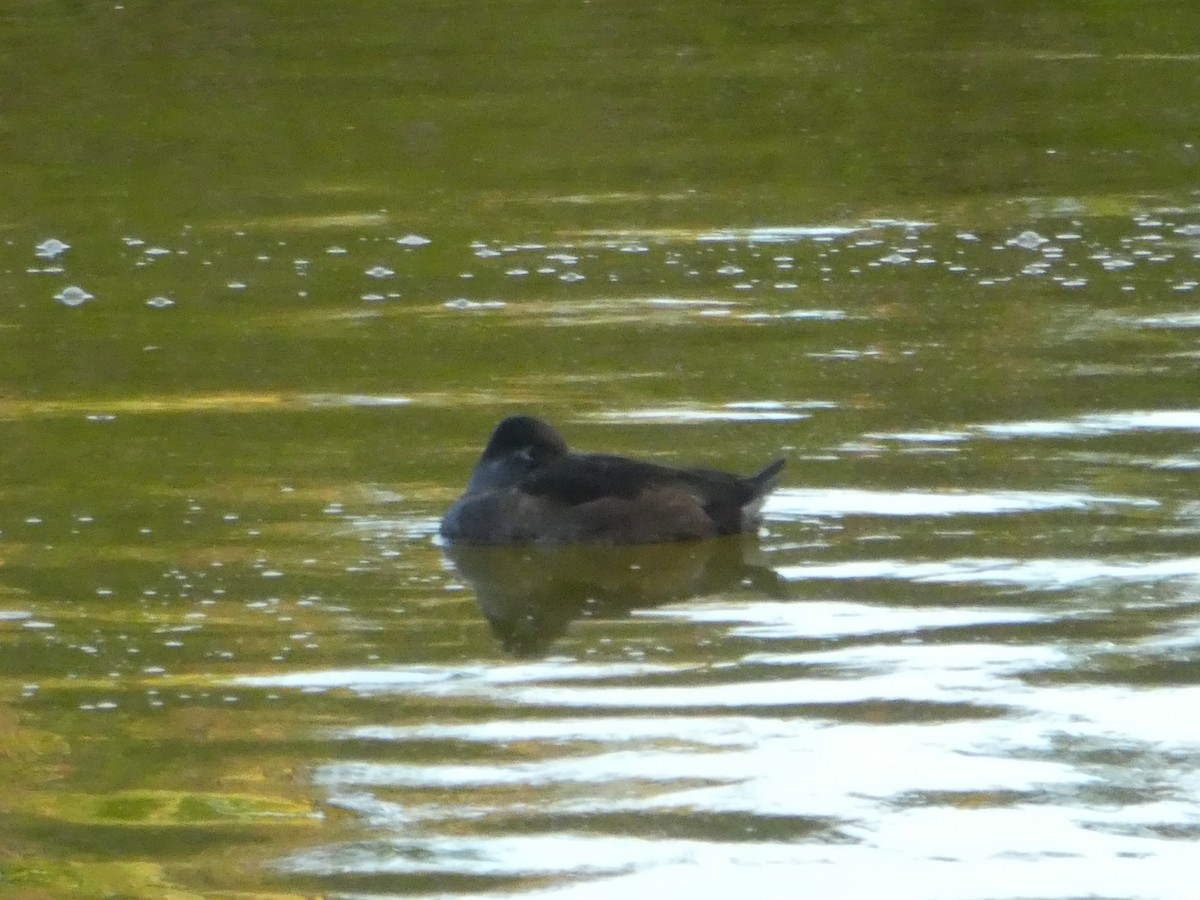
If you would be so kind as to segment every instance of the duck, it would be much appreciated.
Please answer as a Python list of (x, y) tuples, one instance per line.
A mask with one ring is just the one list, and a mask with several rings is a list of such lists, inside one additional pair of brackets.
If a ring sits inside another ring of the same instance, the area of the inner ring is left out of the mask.
[(778, 458), (751, 476), (697, 467), (678, 467), (611, 454), (573, 451), (555, 426), (532, 415), (513, 415), (497, 424), (468, 480), (464, 493), (450, 507), (440, 523), (440, 537), (452, 544), (508, 545), (647, 544), (700, 540), (758, 532), (763, 502), (775, 486), (786, 459)]

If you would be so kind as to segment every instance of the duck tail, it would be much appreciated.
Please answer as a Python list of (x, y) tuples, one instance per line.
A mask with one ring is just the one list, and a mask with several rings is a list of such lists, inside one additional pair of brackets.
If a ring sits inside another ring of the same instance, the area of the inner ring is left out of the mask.
[(747, 478), (747, 483), (751, 490), (753, 498), (763, 497), (776, 487), (777, 477), (787, 461), (783, 457), (771, 462), (756, 474)]

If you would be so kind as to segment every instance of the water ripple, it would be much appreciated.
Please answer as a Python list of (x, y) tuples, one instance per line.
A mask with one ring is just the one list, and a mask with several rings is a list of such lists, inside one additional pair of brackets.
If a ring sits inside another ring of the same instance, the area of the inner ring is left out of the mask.
[(1045, 590), (1087, 586), (1100, 582), (1151, 583), (1175, 579), (1192, 579), (1200, 577), (1200, 556), (1194, 557), (1136, 559), (1088, 558), (1003, 559), (967, 558), (930, 562), (897, 559), (861, 560), (828, 564), (795, 565), (776, 569), (780, 576), (793, 581), (808, 579), (895, 579), (921, 583), (983, 583)]
[(951, 491), (877, 491), (858, 489), (810, 489), (784, 488), (772, 493), (764, 506), (764, 512), (774, 518), (783, 519), (805, 516), (835, 516), (861, 514), (892, 516), (943, 516), (1015, 513), (1052, 510), (1077, 510), (1109, 506), (1155, 507), (1158, 502), (1148, 498), (1049, 491), (1004, 491), (982, 492)]
[(976, 427), (979, 432), (994, 437), (1050, 437), (1097, 436), (1140, 431), (1200, 431), (1200, 410), (1144, 410), (1113, 413), (1091, 413), (1063, 419), (1034, 420), (1019, 422), (984, 424)]

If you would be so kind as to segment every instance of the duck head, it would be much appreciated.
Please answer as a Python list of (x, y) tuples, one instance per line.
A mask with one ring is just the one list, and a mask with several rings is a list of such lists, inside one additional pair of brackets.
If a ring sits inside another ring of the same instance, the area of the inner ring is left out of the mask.
[(506, 418), (497, 425), (469, 479), (466, 492), (470, 494), (514, 486), (535, 469), (569, 452), (567, 444), (559, 432), (546, 421), (523, 415)]

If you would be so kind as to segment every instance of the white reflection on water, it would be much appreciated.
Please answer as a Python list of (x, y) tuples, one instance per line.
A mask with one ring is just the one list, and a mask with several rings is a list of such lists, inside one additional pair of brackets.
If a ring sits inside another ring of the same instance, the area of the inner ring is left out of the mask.
[(1158, 505), (1157, 501), (1145, 498), (1042, 491), (1005, 491), (983, 492), (951, 491), (878, 491), (855, 489), (810, 489), (784, 488), (774, 492), (763, 507), (765, 513), (775, 518), (822, 515), (827, 516), (862, 514), (894, 516), (947, 516), (965, 514), (990, 514), (1053, 510), (1077, 510), (1114, 505), (1152, 507)]
[[(386, 517), (374, 515), (344, 516), (343, 520), (349, 529), (370, 535), (371, 539), (377, 542), (400, 540), (412, 540), (437, 537), (439, 531), (441, 518), (430, 516)], [(390, 503), (402, 502), (405, 498), (401, 495), (380, 489), (372, 492), (374, 499), (382, 503)]]
[(716, 421), (796, 421), (809, 418), (812, 410), (831, 408), (835, 404), (819, 401), (743, 401), (714, 406), (680, 405), (634, 409), (611, 410), (585, 415), (588, 420), (613, 423), (630, 422), (661, 424), (683, 424)]
[[(586, 900), (680, 896), (711, 898), (748, 895), (771, 900), (798, 897), (843, 900), (886, 897), (890, 900), (995, 900), (999, 898), (1121, 898), (1125, 900), (1194, 900), (1194, 848), (1183, 841), (1173, 845), (1148, 839), (1121, 838), (1075, 829), (1065, 841), (1060, 833), (1068, 827), (1071, 810), (1032, 807), (1008, 812), (939, 810), (928, 816), (915, 811), (900, 825), (868, 847), (836, 845), (714, 845), (706, 850), (702, 861), (671, 860), (665, 851), (657, 867), (644, 866), (629, 875), (595, 882), (579, 882), (543, 892), (522, 892), (520, 896)], [(1019, 850), (1008, 858), (996, 858), (987, 853), (993, 841), (1003, 841), (1008, 834), (1020, 839)], [(910, 842), (938, 848), (937, 856), (913, 856), (906, 847)], [(977, 827), (976, 821), (996, 823), (991, 827)], [(488, 897), (516, 895), (489, 893)], [(460, 898), (483, 895), (454, 894)]]
[[(623, 838), (543, 835), (534, 837), (457, 838), (396, 840), (372, 844), (347, 845), (295, 856), (284, 867), (297, 874), (362, 873), (380, 874), (430, 872), (444, 872), (449, 862), (455, 874), (503, 876), (564, 874), (583, 875), (611, 875), (632, 870), (639, 865), (651, 865), (665, 862), (691, 864), (697, 861), (707, 845), (697, 842), (647, 842), (630, 838)], [(436, 896), (447, 897), (453, 895), (439, 892)], [(487, 896), (504, 896), (489, 892)]]
[(837, 309), (801, 308), (770, 312), (760, 311), (742, 314), (740, 318), (749, 321), (787, 320), (806, 319), (829, 321), (840, 321), (849, 317), (845, 311)]
[[(373, 828), (390, 830), (396, 837), (313, 849), (282, 861), (285, 870), (311, 875), (439, 872), (490, 877), (575, 875), (603, 879), (556, 886), (553, 896), (641, 896), (654, 885), (703, 879), (700, 896), (720, 896), (761, 876), (763, 897), (794, 897), (788, 873), (802, 872), (809, 897), (875, 897), (881, 868), (907, 880), (887, 890), (890, 898), (1022, 896), (1035, 884), (1041, 897), (1077, 897), (1107, 885), (1097, 896), (1184, 898), (1174, 887), (1194, 863), (1190, 843), (1157, 840), (1152, 834), (1126, 833), (1132, 820), (1108, 804), (1083, 801), (1085, 791), (1124, 769), (1121, 759), (1075, 764), (1059, 749), (1066, 738), (1118, 738), (1166, 752), (1196, 738), (1195, 729), (1168, 710), (1196, 708), (1196, 689), (1179, 690), (1145, 713), (1130, 718), (1131, 691), (1101, 687), (1064, 691), (1057, 710), (1040, 702), (1048, 693), (997, 677), (993, 699), (1013, 704), (1010, 716), (926, 724), (876, 724), (793, 717), (707, 716), (667, 719), (633, 716), (344, 729), (339, 737), (393, 742), (462, 740), (492, 744), (497, 750), (539, 742), (540, 753), (476, 764), (341, 761), (319, 767), (315, 775), (333, 804), (356, 812)], [(599, 836), (585, 831), (464, 836), (429, 834), (442, 823), (475, 821), (485, 832), (516, 817), (587, 824), (590, 816), (680, 817), (686, 822), (721, 821), (745, 813), (812, 831), (812, 839), (799, 842), (747, 835), (744, 841)], [(1200, 787), (1183, 769), (1154, 776), (1156, 800), (1136, 807), (1134, 819), (1152, 829), (1196, 824), (1196, 807), (1187, 801)], [(892, 666), (920, 670), (930, 681), (970, 677), (973, 646), (893, 648)], [(978, 655), (975, 666), (998, 675), (1027, 652), (1038, 658), (1042, 650), (997, 645)], [(879, 664), (864, 646), (840, 661)], [(810, 661), (835, 662), (841, 651), (814, 653)], [(1135, 783), (1150, 776), (1133, 769), (1123, 777)], [(879, 743), (885, 741), (887, 765), (877, 765)], [(1161, 725), (1143, 736), (1142, 726), (1153, 719)], [(535, 807), (521, 799), (538, 790)], [(447, 789), (461, 799), (447, 805)]]
[(1179, 410), (1138, 410), (1104, 413), (1087, 413), (1060, 419), (1040, 419), (1021, 421), (974, 424), (951, 430), (923, 432), (868, 433), (865, 437), (875, 440), (899, 441), (907, 443), (960, 443), (976, 436), (1004, 439), (1013, 438), (1063, 438), (1098, 437), (1137, 432), (1176, 431), (1200, 431), (1200, 410), (1183, 409)]
[(1200, 410), (1146, 410), (1099, 414), (1085, 414), (1064, 419), (1036, 420), (1020, 422), (984, 424), (975, 427), (980, 433), (995, 437), (1052, 437), (1095, 436), (1140, 431), (1200, 431)]
[(304, 397), (304, 401), (313, 406), (322, 407), (339, 407), (343, 406), (352, 407), (401, 406), (412, 404), (414, 400), (410, 397), (398, 396), (370, 395), (358, 394), (311, 394)]
[[(1155, 751), (1166, 754), (1174, 748), (1200, 752), (1200, 718), (1190, 713), (1200, 709), (1200, 686), (1148, 689), (1085, 685), (1050, 691), (1040, 691), (1031, 695), (1026, 704), (1029, 708), (1054, 717), (1062, 717), (1071, 724), (1063, 729), (1065, 734), (1101, 738), (1110, 743), (1120, 741), (1155, 744)], [(1193, 772), (1190, 777), (1191, 786), (1200, 794), (1200, 773)], [(1200, 806), (1191, 810), (1196, 823), (1200, 825)], [(1175, 777), (1185, 776), (1185, 770), (1175, 772)], [(1168, 775), (1166, 781), (1174, 780)]]
[(542, 662), (507, 666), (476, 665), (466, 666), (416, 666), (368, 669), (314, 670), (262, 676), (242, 676), (233, 680), (234, 684), (253, 687), (316, 688), (327, 689), (344, 688), (362, 692), (416, 691), (424, 687), (434, 692), (462, 690), (465, 686), (480, 687), (490, 685), (505, 686), (548, 679), (585, 681), (605, 677), (633, 677), (676, 671), (677, 667), (648, 664), (616, 664), (592, 666), (552, 660)]
[[(1194, 884), (1194, 843), (1161, 835), (1200, 828), (1199, 720), (1179, 711), (1200, 708), (1200, 686), (1140, 688), (1120, 683), (1045, 683), (1029, 676), (1072, 675), (1080, 664), (1114, 648), (1105, 636), (1048, 642), (1040, 634), (982, 641), (980, 628), (1041, 629), (1076, 615), (1071, 609), (970, 606), (946, 608), (841, 601), (682, 604), (637, 615), (673, 629), (709, 628), (746, 647), (737, 663), (588, 665), (564, 658), (533, 663), (300, 673), (239, 681), (271, 687), (334, 685), (435, 703), (440, 713), (338, 728), (330, 736), (349, 743), (346, 754), (313, 770), (330, 803), (353, 814), (382, 837), (303, 850), (279, 863), (285, 871), (313, 876), (469, 876), (486, 880), (476, 896), (641, 897), (657, 890), (717, 897), (750, 889), (764, 897), (792, 898), (801, 878), (804, 896), (857, 898), (880, 896), (908, 898), (1110, 897), (1184, 900)], [(1194, 645), (1200, 617), (1185, 614), (1171, 630), (1148, 637), (1142, 659), (1183, 659)], [(511, 893), (486, 879), (534, 879)], [(366, 758), (355, 758), (352, 748), (366, 741), (377, 748)], [(537, 891), (538, 879), (551, 879), (553, 889)]]
[(483, 743), (501, 743), (515, 741), (580, 742), (602, 742), (635, 740), (658, 741), (681, 741), (715, 747), (748, 745), (763, 739), (793, 733), (795, 723), (766, 717), (714, 716), (697, 715), (683, 719), (669, 719), (633, 716), (558, 717), (553, 719), (532, 721), (505, 719), (466, 724), (431, 723), (407, 726), (387, 726), (367, 725), (336, 729), (331, 733), (334, 738), (349, 740), (371, 740), (387, 742), (416, 741), (459, 741)]
[(576, 688), (527, 686), (507, 693), (508, 702), (569, 709), (585, 707), (678, 710), (719, 708), (768, 710), (806, 705), (851, 704), (890, 700), (914, 703), (952, 703), (977, 699), (972, 685), (932, 683), (924, 674), (895, 672), (877, 675), (857, 673), (853, 678), (818, 677), (785, 679), (679, 686), (601, 687)]
[[(485, 671), (471, 671), (449, 667), (439, 672), (379, 669), (300, 672), (280, 675), (236, 678), (234, 684), (244, 687), (287, 688), (311, 690), (348, 689), (362, 694), (391, 693), (410, 696), (491, 698), (502, 703), (565, 709), (618, 707), (628, 709), (746, 709), (765, 710), (809, 704), (842, 704), (889, 700), (949, 703), (978, 700), (977, 692), (990, 684), (987, 673), (955, 669), (955, 680), (929, 680), (927, 671), (890, 671), (877, 674), (854, 667), (840, 674), (761, 681), (756, 678), (743, 681), (673, 685), (641, 684), (606, 686), (603, 678), (565, 663), (553, 669), (553, 677), (541, 684), (526, 671), (514, 678)], [(659, 668), (656, 674), (663, 675), (706, 671), (692, 667), (675, 669)], [(1036, 664), (1039, 654), (1029, 650), (1024, 657), (1025, 665)], [(814, 656), (806, 661), (815, 665), (824, 661)], [(762, 659), (760, 663), (773, 664), (778, 660)]]
[[(830, 638), (860, 635), (880, 635), (913, 632), (924, 629), (1036, 622), (1049, 620), (1051, 615), (1020, 609), (953, 607), (918, 608), (834, 601), (808, 601), (801, 603), (777, 602), (756, 602), (705, 607), (680, 606), (638, 612), (640, 617), (685, 619), (692, 622), (724, 623), (738, 626), (736, 633), (764, 637), (801, 636), (811, 638)], [(985, 648), (973, 647), (973, 652), (981, 652)]]
[[(363, 789), (419, 789), (430, 792), (409, 794), (408, 815), (435, 818), (440, 801), (434, 791), (569, 786), (573, 790), (547, 794), (539, 803), (540, 814), (640, 813), (729, 815), (742, 813), (830, 823), (883, 814), (889, 817), (906, 809), (919, 795), (1004, 792), (1007, 797), (1079, 790), (1097, 782), (1096, 776), (1060, 762), (1003, 755), (995, 751), (1021, 747), (1011, 739), (1000, 747), (994, 723), (963, 722), (940, 726), (945, 732), (921, 724), (888, 726), (886, 733), (890, 766), (871, 766), (873, 742), (883, 737), (874, 725), (848, 725), (837, 728), (792, 722), (786, 734), (754, 733), (755, 741), (738, 751), (707, 752), (673, 743), (656, 748), (569, 753), (566, 747), (557, 758), (529, 762), (465, 765), (382, 763), (337, 763), (321, 767), (316, 774), (319, 783), (358, 808), (364, 808)], [(479, 812), (506, 802), (498, 793), (478, 795), (473, 807)], [(1014, 735), (1037, 740), (1035, 731), (1017, 726)], [(380, 818), (395, 818), (398, 810), (379, 807)], [(580, 785), (591, 785), (593, 791), (578, 791)]]
[(1145, 317), (1134, 320), (1139, 324), (1149, 327), (1160, 328), (1193, 328), (1200, 327), (1200, 312), (1177, 312)]
[(754, 228), (736, 229), (728, 229), (699, 235), (698, 240), (703, 243), (726, 242), (782, 243), (794, 241), (798, 239), (819, 239), (845, 236), (864, 230), (864, 227), (830, 226), (763, 226)]
[(1168, 579), (1200, 577), (1200, 556), (1189, 557), (1138, 559), (1103, 558), (1015, 559), (964, 558), (934, 562), (921, 562), (900, 559), (860, 560), (837, 563), (787, 566), (775, 570), (788, 580), (816, 579), (897, 579), (920, 583), (983, 583), (1001, 585), (1016, 585), (1033, 589), (1056, 589), (1084, 586), (1106, 581), (1133, 583), (1151, 583)]

